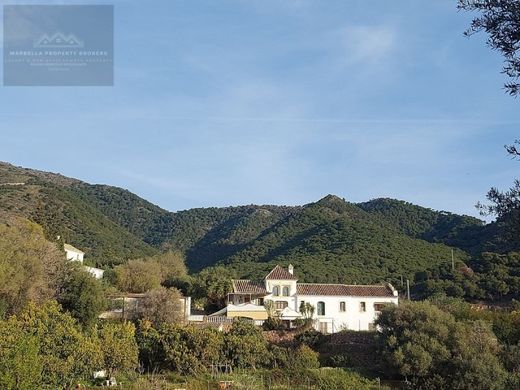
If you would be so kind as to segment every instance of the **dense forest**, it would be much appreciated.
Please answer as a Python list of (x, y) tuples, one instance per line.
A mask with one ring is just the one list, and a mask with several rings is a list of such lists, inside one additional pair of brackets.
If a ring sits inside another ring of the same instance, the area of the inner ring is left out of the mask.
[(497, 299), (519, 293), (519, 274), (517, 258), (518, 241), (503, 239), (504, 221), (487, 224), (477, 218), (429, 209), (393, 199), (377, 199), (356, 205), (333, 195), (328, 195), (317, 202), (297, 207), (264, 205), (194, 209), (171, 213), (125, 190), (105, 185), (93, 185), (59, 175), (16, 167), (2, 162), (0, 166), (0, 210), (4, 216), (22, 216), (41, 225), (48, 240), (71, 243), (85, 251), (87, 263), (109, 269), (130, 260), (170, 251), (179, 251), (185, 254), (188, 271), (197, 272), (206, 267), (225, 265), (231, 274), (240, 277), (262, 277), (276, 264), (294, 264), (301, 282), (375, 283), (388, 280), (402, 290), (406, 279), (410, 280), (412, 292), (418, 296), (427, 296), (441, 292), (472, 299)]

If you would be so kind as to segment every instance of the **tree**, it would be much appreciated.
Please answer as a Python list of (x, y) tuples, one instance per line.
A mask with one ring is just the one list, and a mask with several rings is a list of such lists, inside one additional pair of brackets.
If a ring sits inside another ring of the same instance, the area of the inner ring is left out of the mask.
[(65, 278), (62, 289), (58, 296), (58, 301), (62, 306), (66, 310), (85, 327), (92, 326), (97, 319), (98, 315), (106, 308), (107, 304), (104, 294), (103, 288), (100, 281), (96, 280), (91, 274), (80, 268), (76, 264), (71, 264), (68, 276)]
[[(494, 50), (498, 51), (503, 55), (505, 64), (502, 71), (512, 80), (504, 86), (511, 96), (519, 96), (520, 90), (520, 0), (458, 0), (458, 8), (467, 11), (476, 11), (482, 14), (474, 19), (464, 35), (469, 36), (482, 31), (488, 34), (487, 44)], [(520, 180), (515, 180), (513, 187), (504, 193), (495, 188), (491, 188), (486, 197), (491, 203), (491, 205), (476, 204), (483, 215), (496, 215), (499, 222), (504, 222), (508, 229), (509, 239), (513, 239), (516, 245), (520, 244), (518, 240), (520, 229)], [(508, 153), (515, 158), (520, 157), (520, 150), (516, 145), (520, 144), (520, 140), (516, 140), (513, 145), (505, 146)]]
[(116, 284), (122, 291), (138, 293), (142, 293), (160, 286), (162, 279), (162, 268), (155, 262), (149, 262), (142, 260), (130, 260), (127, 264), (116, 266), (114, 270), (116, 280)]
[(178, 323), (184, 320), (183, 308), (181, 302), (182, 297), (179, 291), (173, 288), (160, 287), (155, 289), (148, 291), (140, 306), (140, 317), (151, 322), (156, 327), (157, 327), (165, 323)]
[(467, 11), (476, 11), (481, 12), (481, 16), (473, 19), (470, 27), (464, 34), (468, 36), (481, 31), (486, 32), (489, 36), (487, 43), (492, 49), (500, 52), (504, 57), (505, 64), (503, 70), (506, 75), (511, 78), (511, 81), (505, 85), (506, 90), (513, 96), (517, 96), (520, 92), (520, 84), (518, 81), (520, 74), (520, 0), (459, 0), (458, 8)]
[(129, 322), (117, 323), (105, 322), (98, 331), (101, 346), (103, 353), (104, 367), (107, 371), (109, 377), (113, 376), (116, 372), (120, 371), (124, 372), (136, 369), (138, 362), (138, 349), (135, 337), (135, 326)]
[(498, 221), (504, 223), (508, 229), (507, 231), (509, 238), (518, 243), (518, 234), (520, 231), (520, 180), (515, 180), (514, 185), (507, 192), (502, 192), (495, 188), (494, 187), (489, 190), (486, 196), (491, 203), (490, 205), (477, 204), (477, 206), (483, 215), (496, 215)]
[(380, 351), (386, 363), (390, 374), (393, 372), (409, 378), (416, 389), (503, 389), (504, 370), (498, 359), (498, 344), (495, 336), (487, 325), (481, 322), (459, 322), (449, 313), (444, 312), (429, 302), (405, 302), (397, 306), (389, 306), (384, 308), (376, 323), (380, 328)]
[(168, 251), (168, 252), (151, 257), (145, 259), (146, 261), (155, 262), (161, 267), (162, 281), (179, 279), (187, 276), (187, 268), (185, 264), (185, 259), (183, 254), (179, 251)]
[(497, 340), (492, 331), (489, 323), (482, 321), (475, 321), (463, 326), (458, 326), (455, 334), (452, 352), (450, 379), (450, 384), (451, 388), (464, 389), (502, 389), (504, 385), (504, 381), (506, 373), (497, 356), (500, 350)]
[(136, 340), (138, 345), (139, 355), (139, 360), (148, 371), (149, 372), (156, 372), (163, 366), (165, 361), (164, 350), (161, 341), (161, 334), (157, 329), (153, 327), (150, 321), (144, 320), (139, 320), (136, 333)]
[(61, 312), (59, 305), (54, 301), (50, 301), (39, 307), (31, 303), (17, 320), (17, 326), (24, 331), (36, 337), (39, 343), (39, 355), (43, 363), (42, 382), (45, 386), (52, 388), (69, 387), (77, 380), (90, 378), (93, 372), (101, 369), (103, 356), (97, 337), (87, 337), (75, 320), (69, 314)]
[(295, 320), (297, 325), (307, 329), (311, 328), (311, 327), (314, 322), (313, 315), (314, 317), (315, 308), (314, 306), (307, 302), (302, 302), (300, 305), (299, 310), (302, 315), (302, 318)]
[(21, 219), (14, 219), (8, 224), (0, 224), (0, 317), (21, 312), (29, 302), (41, 303), (54, 297), (63, 277), (65, 266), (65, 257), (55, 245), (45, 240), (42, 228), (37, 224)]
[(302, 344), (290, 356), (290, 364), (291, 368), (296, 369), (308, 369), (319, 368), (320, 366), (318, 358), (318, 353), (312, 350), (308, 345)]
[(115, 284), (123, 291), (138, 293), (142, 293), (152, 289), (157, 288), (162, 284), (170, 286), (183, 284), (189, 279), (184, 261), (184, 255), (180, 252), (176, 252), (170, 251), (165, 253), (141, 259), (132, 260), (127, 263), (114, 268), (114, 274)]
[(209, 328), (198, 329), (192, 326), (186, 326), (171, 324), (166, 324), (158, 329), (159, 337), (160, 352), (155, 351), (154, 355), (163, 357), (162, 363), (166, 369), (172, 370), (184, 375), (195, 374), (206, 371), (212, 364), (216, 364), (222, 362), (222, 351), (224, 348), (224, 338), (221, 332), (217, 330)]
[(222, 266), (207, 268), (201, 271), (197, 276), (195, 284), (194, 293), (196, 297), (207, 297), (207, 307), (209, 310), (222, 308), (225, 304), (228, 293), (232, 291), (232, 283), (231, 281), (234, 275), (230, 270)]
[(13, 317), (6, 321), (0, 321), (0, 388), (8, 390), (30, 390), (41, 387), (42, 379), (43, 362), (39, 354), (40, 345), (38, 338), (34, 335), (20, 328), (16, 318)]
[(267, 343), (260, 329), (253, 324), (240, 320), (236, 320), (233, 324), (230, 330), (225, 336), (226, 354), (228, 359), (234, 367), (243, 368), (255, 368), (266, 361), (265, 357), (268, 356)]

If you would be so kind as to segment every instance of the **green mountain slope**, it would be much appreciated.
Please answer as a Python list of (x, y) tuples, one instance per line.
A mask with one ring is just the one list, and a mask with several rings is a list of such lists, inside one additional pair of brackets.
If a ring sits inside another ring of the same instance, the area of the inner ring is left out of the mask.
[[(353, 204), (348, 203), (334, 196), (328, 196), (318, 202), (305, 206), (302, 212), (292, 215), (270, 228), (245, 249), (230, 257), (225, 263), (244, 276), (260, 276), (277, 263), (287, 264), (291, 263), (297, 268), (300, 279), (310, 282), (368, 283), (388, 280), (397, 283), (402, 276), (412, 279), (416, 272), (435, 268), (451, 260), (451, 248), (443, 244), (433, 244), (423, 240), (407, 236), (382, 218), (376, 217)], [(464, 261), (468, 259), (468, 254), (456, 249), (458, 259)]]
[(188, 267), (193, 271), (217, 264), (225, 264), (243, 276), (262, 276), (276, 263), (295, 265), (302, 280), (309, 281), (360, 283), (388, 280), (398, 283), (402, 277), (413, 278), (415, 273), (434, 269), (450, 261), (453, 246), (458, 261), (465, 262), (483, 247), (492, 229), (475, 218), (431, 210), (400, 201), (388, 199), (379, 199), (356, 205), (330, 195), (315, 203), (299, 207), (271, 206), (247, 206), (194, 209), (173, 213), (160, 208), (126, 190), (105, 185), (93, 185), (59, 175), (16, 167), (0, 162), (0, 215), (19, 215), (41, 224), (50, 240), (55, 240), (57, 235), (86, 251), (88, 260), (96, 264), (108, 266), (171, 249), (178, 249), (186, 254)]
[(497, 250), (499, 231), (497, 224), (484, 225), (484, 222), (476, 218), (464, 215), (459, 215), (443, 211), (437, 211), (419, 206), (403, 201), (385, 198), (381, 198), (358, 204), (360, 208), (374, 215), (381, 217), (405, 234), (412, 237), (419, 238), (434, 243), (441, 243), (461, 249), (472, 254), (477, 254), (486, 250), (490, 251)]
[(221, 208), (194, 209), (175, 213), (169, 212), (123, 189), (105, 185), (93, 185), (56, 174), (17, 167), (0, 162), (0, 210), (28, 218), (42, 225), (49, 239), (54, 240), (59, 236), (84, 250), (88, 259), (98, 265), (114, 265), (130, 259), (149, 255), (170, 249), (179, 249), (187, 254), (187, 262), (191, 269), (199, 269), (224, 259), (255, 239), (265, 229), (299, 208), (279, 206), (245, 206)]
[(93, 203), (78, 195), (78, 187), (86, 186), (79, 181), (48, 173), (14, 167), (3, 163), (0, 166), (0, 209), (7, 215), (16, 215), (27, 218), (40, 224), (44, 229), (48, 240), (55, 241), (59, 235), (65, 241), (79, 247), (87, 253), (87, 259), (93, 263), (100, 265), (108, 265), (123, 262), (130, 258), (151, 255), (159, 251), (141, 240), (125, 228), (117, 223)]

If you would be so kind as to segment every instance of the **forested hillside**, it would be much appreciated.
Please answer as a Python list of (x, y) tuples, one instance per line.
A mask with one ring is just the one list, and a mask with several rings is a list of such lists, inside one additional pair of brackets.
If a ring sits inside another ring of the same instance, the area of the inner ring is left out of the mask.
[[(267, 230), (254, 242), (245, 249), (230, 257), (226, 263), (237, 270), (242, 276), (260, 276), (277, 263), (287, 264), (292, 263), (297, 268), (299, 277), (303, 280), (311, 282), (370, 283), (387, 280), (397, 283), (403, 277), (412, 279), (414, 274), (421, 270), (432, 269), (451, 260), (451, 248), (441, 244), (434, 244), (405, 235), (384, 218), (376, 217), (358, 207), (335, 196), (330, 195), (317, 202), (306, 206), (300, 212), (294, 214)], [(457, 259), (464, 262), (469, 257), (463, 252), (457, 249)]]
[[(194, 272), (213, 265), (225, 265), (239, 277), (260, 277), (276, 264), (294, 263), (301, 281), (360, 283), (390, 281), (400, 286), (402, 278), (434, 291), (448, 287), (431, 286), (431, 278), (457, 284), (451, 268), (451, 252), (453, 248), (456, 268), (470, 266), (479, 273), (492, 269), (495, 274), (516, 277), (510, 266), (505, 270), (489, 259), (505, 259), (499, 255), (510, 251), (496, 239), (499, 224), (485, 224), (476, 218), (436, 211), (393, 199), (378, 199), (359, 204), (350, 203), (334, 195), (329, 195), (314, 203), (299, 207), (249, 205), (235, 207), (194, 209), (172, 213), (152, 204), (126, 190), (106, 185), (93, 185), (59, 175), (16, 167), (1, 162), (0, 167), (0, 210), (4, 216), (22, 216), (40, 224), (49, 240), (56, 241), (57, 237), (84, 250), (88, 262), (107, 268), (134, 259), (172, 250), (180, 250), (185, 254), (187, 267)], [(481, 255), (485, 250), (498, 255)]]
[(380, 216), (407, 235), (413, 237), (436, 243), (441, 243), (458, 248), (473, 254), (477, 254), (485, 250), (495, 250), (498, 244), (499, 228), (496, 224), (485, 225), (483, 221), (476, 218), (464, 215), (459, 215), (444, 211), (437, 211), (419, 206), (403, 201), (385, 198), (381, 198), (358, 204), (360, 208), (372, 214)]

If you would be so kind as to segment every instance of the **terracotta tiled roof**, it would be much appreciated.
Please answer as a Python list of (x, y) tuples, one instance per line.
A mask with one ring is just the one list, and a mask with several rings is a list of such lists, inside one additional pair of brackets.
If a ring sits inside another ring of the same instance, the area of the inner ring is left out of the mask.
[(241, 280), (233, 280), (233, 293), (254, 294), (262, 294), (266, 295), (268, 294), (265, 288), (265, 285), (263, 281)]
[(278, 280), (297, 280), (297, 278), (287, 270), (278, 265), (265, 277), (265, 279)]
[(313, 284), (297, 283), (297, 294), (302, 295), (313, 295), (336, 296), (350, 296), (373, 297), (390, 297), (394, 296), (390, 287), (385, 285), (354, 285), (332, 284)]

